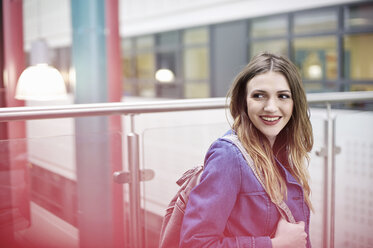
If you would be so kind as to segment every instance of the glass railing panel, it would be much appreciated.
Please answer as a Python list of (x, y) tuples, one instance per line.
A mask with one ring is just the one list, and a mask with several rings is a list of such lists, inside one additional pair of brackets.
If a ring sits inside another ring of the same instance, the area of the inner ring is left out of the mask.
[(314, 140), (314, 145), (310, 155), (309, 171), (311, 180), (311, 189), (312, 191), (311, 198), (314, 210), (311, 214), (310, 227), (310, 236), (311, 242), (313, 247), (322, 247), (323, 231), (323, 219), (324, 187), (324, 170), (325, 166), (324, 157), (316, 155), (321, 151), (324, 146), (325, 125), (326, 115), (326, 109), (320, 108), (312, 108), (310, 114), (311, 112), (311, 122), (313, 130)]
[(168, 204), (179, 188), (176, 182), (185, 171), (199, 165), (203, 165), (205, 154), (212, 142), (223, 135), (230, 128), (225, 116), (224, 110), (214, 111), (209, 111), (199, 111), (179, 113), (170, 113), (166, 116), (158, 115), (153, 116), (155, 122), (158, 123), (164, 122), (165, 127), (150, 127), (151, 120), (147, 118), (148, 128), (145, 128), (142, 137), (143, 156), (142, 159), (143, 168), (148, 169), (152, 169), (155, 173), (155, 177), (150, 181), (142, 183), (142, 206), (144, 210), (145, 238), (145, 247), (158, 247), (159, 235), (162, 219)]
[(123, 196), (122, 185), (113, 184), (112, 176), (113, 170), (122, 169), (122, 149), (112, 149), (114, 147), (121, 148), (122, 138), (120, 133), (93, 133), (82, 135), (73, 135), (38, 137), (23, 139), (4, 140), (0, 141), (0, 247), (74, 247), (91, 247), (92, 242), (99, 244), (109, 244), (108, 248), (120, 243), (123, 247), (125, 215), (123, 209)]
[(368, 111), (364, 112), (358, 111), (344, 111), (335, 111), (336, 115), (335, 130), (336, 146), (340, 147), (341, 152), (335, 156), (335, 247), (373, 247), (373, 162), (373, 111)]

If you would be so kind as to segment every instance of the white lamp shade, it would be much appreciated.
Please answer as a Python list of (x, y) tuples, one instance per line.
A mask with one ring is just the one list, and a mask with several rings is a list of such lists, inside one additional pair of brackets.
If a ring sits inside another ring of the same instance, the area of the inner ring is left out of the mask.
[(171, 83), (175, 81), (175, 76), (173, 72), (169, 69), (159, 69), (158, 71), (157, 69), (155, 76), (156, 80), (162, 83)]
[(60, 74), (58, 70), (53, 67), (46, 64), (36, 64), (38, 65), (31, 66), (25, 69), (22, 73), (18, 81), (16, 89), (16, 94), (15, 98), (22, 100), (52, 100), (63, 99), (67, 96), (65, 84), (61, 74)]

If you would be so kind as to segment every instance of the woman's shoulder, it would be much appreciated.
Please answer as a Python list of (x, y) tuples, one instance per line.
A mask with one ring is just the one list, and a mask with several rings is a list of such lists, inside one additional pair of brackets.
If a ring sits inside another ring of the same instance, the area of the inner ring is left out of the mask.
[(226, 136), (236, 134), (232, 131), (229, 131), (214, 141), (211, 145), (206, 154), (205, 161), (205, 165), (207, 165), (209, 161), (213, 159), (216, 160), (222, 160), (229, 164), (236, 163), (241, 163), (241, 157), (242, 157), (241, 153), (235, 144), (230, 140), (225, 138)]
[(211, 144), (209, 150), (208, 148), (208, 152), (216, 151), (217, 150), (221, 152), (227, 151), (230, 152), (237, 150), (233, 142), (228, 139), (226, 139), (226, 137), (231, 135), (235, 135), (236, 134), (232, 131), (229, 131), (225, 133), (225, 134), (218, 138)]
[(225, 176), (233, 178), (235, 180), (245, 178), (242, 187), (242, 191), (247, 192), (254, 190), (259, 191), (261, 190), (261, 186), (259, 182), (256, 178), (252, 169), (248, 164), (240, 150), (232, 140), (225, 137), (227, 136), (236, 134), (233, 132), (227, 132), (226, 134), (216, 140), (210, 147), (206, 155), (205, 160), (205, 168), (206, 174), (221, 174)]

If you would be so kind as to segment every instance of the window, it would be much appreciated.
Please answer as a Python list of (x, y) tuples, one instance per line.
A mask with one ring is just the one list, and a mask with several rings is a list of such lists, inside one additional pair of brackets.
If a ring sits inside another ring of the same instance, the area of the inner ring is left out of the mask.
[(251, 26), (251, 34), (252, 38), (261, 38), (270, 37), (283, 36), (287, 35), (288, 28), (288, 24), (287, 17), (285, 16), (275, 16), (277, 17), (272, 17), (260, 18), (253, 20)]
[(136, 89), (136, 95), (147, 97), (155, 97), (154, 72), (155, 67), (154, 46), (154, 36), (143, 36), (145, 37), (140, 37), (136, 39), (135, 48), (136, 46), (135, 67), (135, 76), (137, 80)]
[(289, 55), (288, 54), (288, 49), (287, 40), (283, 39), (279, 39), (277, 40), (273, 40), (257, 42), (252, 42), (251, 51), (251, 55), (255, 55), (261, 52), (265, 52), (266, 51), (285, 56)]
[(298, 13), (294, 15), (294, 21), (293, 34), (306, 34), (317, 33), (328, 32), (337, 30), (338, 16), (336, 8), (331, 10), (320, 10), (303, 13)]
[(350, 6), (344, 8), (344, 28), (347, 33), (344, 37), (344, 77), (350, 83), (349, 90), (361, 90), (359, 91), (368, 90), (373, 90), (373, 86), (372, 82), (373, 78), (373, 52), (372, 48), (373, 40), (373, 36), (372, 32), (373, 26), (373, 3), (367, 3), (358, 5)]
[(128, 95), (131, 96), (136, 95), (135, 74), (133, 66), (134, 62), (133, 44), (133, 40), (129, 38), (125, 38), (127, 39), (123, 39), (121, 44), (122, 52), (121, 50), (122, 56), (122, 74), (124, 79), (123, 82), (123, 86), (124, 94), (128, 96)]
[(288, 56), (288, 43), (286, 38), (288, 34), (288, 20), (287, 16), (278, 16), (261, 18), (255, 19), (251, 21), (251, 32), (250, 34), (251, 38), (250, 55), (253, 56), (261, 52), (270, 52), (281, 55)]
[(344, 13), (344, 27), (348, 30), (358, 28), (373, 28), (373, 4), (369, 3), (371, 4), (367, 4), (356, 6), (346, 7)]
[(358, 80), (373, 80), (373, 51), (372, 47), (373, 41), (373, 34), (357, 34), (355, 35), (348, 35), (344, 37), (344, 64), (345, 66), (344, 71), (345, 75), (343, 76), (347, 79)]
[(305, 82), (305, 88), (309, 91), (313, 91), (334, 90), (335, 84), (323, 84), (327, 81), (335, 80), (338, 78), (337, 69), (338, 62), (337, 51), (337, 40), (335, 36), (322, 36), (324, 37), (300, 38), (296, 38), (294, 41), (294, 48), (295, 64), (299, 67), (302, 77)]
[(156, 46), (156, 71), (154, 76), (156, 81), (156, 97), (176, 98), (180, 98), (182, 94), (182, 86), (180, 68), (180, 61), (179, 57), (180, 45), (180, 31), (172, 31), (170, 32), (161, 33), (156, 35), (157, 39)]
[(209, 81), (209, 59), (208, 44), (209, 40), (208, 35), (208, 31), (206, 27), (197, 28), (184, 31), (183, 40), (184, 49), (183, 56), (184, 87), (184, 98), (202, 98), (210, 96)]

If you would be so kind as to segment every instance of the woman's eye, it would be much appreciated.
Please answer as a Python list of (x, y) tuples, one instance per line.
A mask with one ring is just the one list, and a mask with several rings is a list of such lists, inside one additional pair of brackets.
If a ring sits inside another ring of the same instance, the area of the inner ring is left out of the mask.
[(290, 95), (286, 94), (280, 94), (279, 97), (281, 99), (287, 99), (291, 98)]
[(253, 98), (264, 98), (264, 94), (259, 93), (255, 93), (254, 95), (253, 93)]

